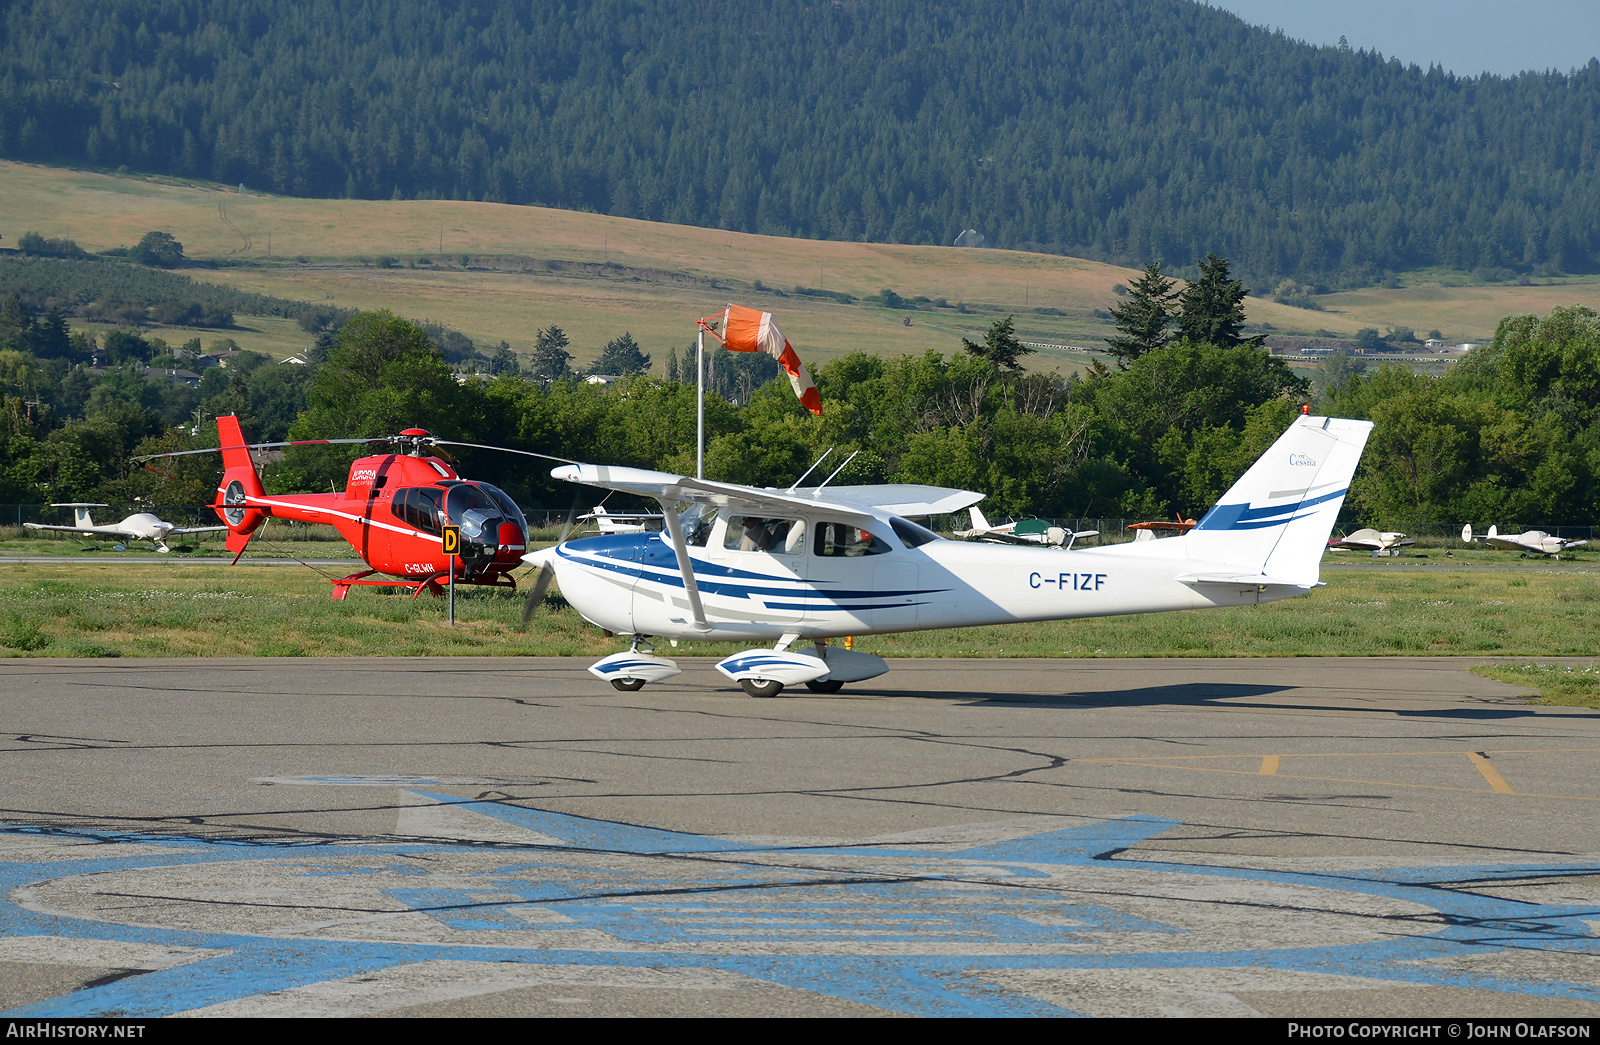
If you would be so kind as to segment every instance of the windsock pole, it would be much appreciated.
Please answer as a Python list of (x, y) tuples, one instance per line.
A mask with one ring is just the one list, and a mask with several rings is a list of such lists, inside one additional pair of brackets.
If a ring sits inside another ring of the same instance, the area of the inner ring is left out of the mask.
[(698, 331), (696, 356), (697, 362), (697, 465), (696, 479), (704, 479), (705, 406), (705, 331), (702, 326)]

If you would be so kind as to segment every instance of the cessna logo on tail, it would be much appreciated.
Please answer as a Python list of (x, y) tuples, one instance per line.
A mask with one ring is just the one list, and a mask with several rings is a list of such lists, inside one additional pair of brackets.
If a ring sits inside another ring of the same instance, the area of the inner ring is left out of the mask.
[(1314, 459), (1304, 454), (1295, 453), (1290, 455), (1288, 463), (1292, 466), (1303, 466), (1314, 467), (1319, 463)]

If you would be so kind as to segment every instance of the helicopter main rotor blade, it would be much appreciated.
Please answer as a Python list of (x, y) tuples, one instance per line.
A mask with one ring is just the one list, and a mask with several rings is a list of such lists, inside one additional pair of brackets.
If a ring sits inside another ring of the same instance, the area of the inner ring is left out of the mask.
[(133, 463), (141, 463), (151, 460), (207, 453), (218, 453), (225, 449), (267, 449), (298, 446), (351, 444), (366, 444), (390, 441), (392, 437), (379, 437), (321, 440), (305, 440), (270, 442), (227, 447), (205, 448), (138, 456), (131, 459)]
[(584, 462), (554, 455), (489, 445), (439, 439), (429, 437), (426, 444), (434, 446), (456, 446), (496, 451), (538, 458), (562, 463), (580, 465)]

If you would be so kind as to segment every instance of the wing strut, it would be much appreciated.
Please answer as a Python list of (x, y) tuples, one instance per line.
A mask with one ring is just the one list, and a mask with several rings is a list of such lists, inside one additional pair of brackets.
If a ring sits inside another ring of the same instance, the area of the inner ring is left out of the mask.
[(710, 627), (707, 621), (675, 503), (662, 498), (664, 521), (676, 555), (696, 628), (709, 631)]

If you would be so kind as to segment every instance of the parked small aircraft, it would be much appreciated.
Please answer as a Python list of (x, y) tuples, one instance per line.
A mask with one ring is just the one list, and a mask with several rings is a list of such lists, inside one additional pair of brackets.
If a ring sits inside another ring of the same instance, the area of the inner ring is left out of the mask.
[[(1496, 526), (1492, 525), (1486, 535), (1476, 538), (1493, 547), (1516, 550), (1529, 554), (1539, 554), (1559, 559), (1561, 553), (1570, 549), (1587, 545), (1587, 540), (1568, 541), (1539, 530), (1529, 530), (1516, 535), (1499, 535)], [(1461, 537), (1464, 542), (1471, 543), (1475, 540), (1471, 527), (1469, 523), (1463, 527)]]
[(169, 553), (170, 549), (166, 543), (167, 538), (202, 532), (226, 531), (227, 526), (179, 527), (152, 514), (143, 512), (129, 515), (116, 524), (97, 525), (92, 522), (91, 509), (110, 506), (101, 503), (71, 502), (53, 504), (52, 507), (74, 508), (74, 525), (68, 526), (24, 522), (25, 529), (72, 532), (87, 536), (94, 535), (118, 537), (128, 540), (150, 540), (159, 553)]
[(1330, 541), (1328, 547), (1333, 550), (1369, 551), (1375, 556), (1394, 553), (1395, 549), (1414, 545), (1416, 540), (1403, 533), (1395, 532), (1382, 532), (1369, 528), (1362, 528), (1340, 539)]
[(1177, 538), (1086, 549), (1052, 550), (946, 540), (905, 517), (956, 512), (980, 498), (969, 491), (897, 486), (768, 490), (631, 468), (571, 463), (552, 470), (553, 478), (657, 499), (663, 509), (665, 532), (567, 540), (522, 558), (539, 569), (534, 592), (558, 579), (564, 596), (588, 621), (609, 632), (634, 637), (629, 650), (603, 658), (588, 670), (625, 691), (680, 674), (675, 662), (656, 653), (649, 638), (770, 642), (725, 658), (716, 668), (753, 696), (773, 696), (791, 684), (826, 693), (889, 670), (882, 658), (828, 644), (830, 638), (891, 632), (1264, 603), (1301, 594), (1318, 585), (1321, 556), (1372, 426), (1370, 422), (1301, 415), (1189, 533)]
[(1197, 525), (1196, 520), (1186, 520), (1179, 513), (1174, 520), (1165, 520), (1147, 521), (1130, 524), (1125, 528), (1134, 532), (1135, 542), (1162, 539), (1187, 533)]
[(603, 505), (598, 505), (590, 513), (577, 517), (579, 523), (593, 523), (600, 534), (639, 533), (660, 529), (663, 516), (658, 513), (609, 513)]
[(1097, 536), (1099, 531), (1077, 531), (1050, 525), (1043, 520), (1031, 519), (991, 525), (976, 505), (968, 507), (972, 525), (971, 529), (955, 531), (954, 536), (962, 539), (987, 541), (993, 543), (1031, 544), (1071, 548), (1076, 540)]

